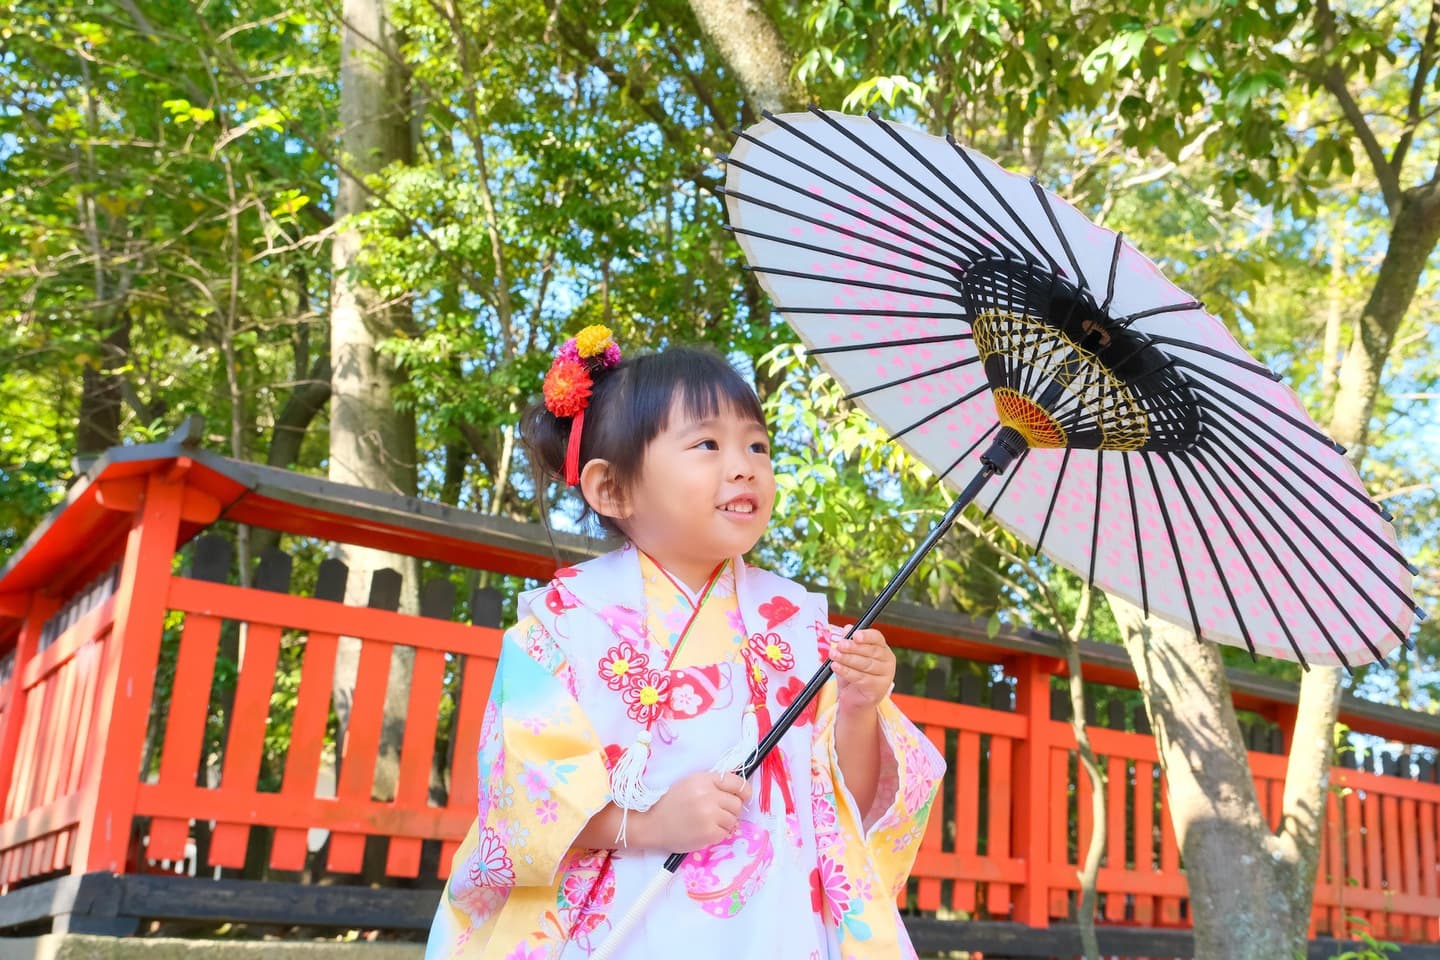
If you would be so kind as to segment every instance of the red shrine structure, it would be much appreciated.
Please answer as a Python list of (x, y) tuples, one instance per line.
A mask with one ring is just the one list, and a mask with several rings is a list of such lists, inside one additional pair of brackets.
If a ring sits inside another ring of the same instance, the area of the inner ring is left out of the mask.
[[(155, 922), (209, 920), (293, 928), (424, 930), (476, 801), (476, 742), (501, 635), (501, 593), (488, 587), (457, 598), (455, 583), (547, 578), (558, 563), (579, 560), (598, 546), (527, 525), (228, 459), (198, 449), (184, 430), (166, 443), (113, 449), (88, 466), (65, 500), (0, 571), (0, 935), (41, 930), (137, 935)], [(894, 645), (936, 655), (932, 669), (901, 671), (896, 700), (947, 757), (950, 772), (901, 903), (919, 951), (967, 949), (1017, 956), (1076, 955), (1076, 869), (1091, 830), (1089, 784), (1077, 776), (1059, 643), (1042, 633), (1002, 631), (997, 637), (963, 616), (895, 604), (881, 623)], [(1352, 732), (1406, 746), (1334, 769), (1311, 935), (1349, 940), (1360, 929), (1407, 944), (1405, 956), (1440, 957), (1440, 787), (1433, 752), (1440, 747), (1440, 718), (1349, 698), (1340, 717)], [(1186, 883), (1144, 714), (1114, 697), (1090, 733), (1108, 773), (1108, 843), (1099, 879), (1102, 953), (1133, 957), (1189, 956)], [(319, 557), (340, 543), (403, 555), (434, 576), (418, 588), (418, 615), (400, 612), (401, 574), (385, 570), (373, 577), (365, 604), (346, 603), (347, 570), (338, 559), (325, 559), (310, 583), (292, 583), (291, 557), (272, 547), (243, 579), (224, 532), (239, 525), (279, 532), (278, 544)], [(1278, 819), (1295, 685), (1236, 671), (1229, 679), (1250, 736), (1256, 789), (1273, 822)], [(409, 671), (398, 754), (388, 786), (379, 783), (387, 684), (399, 650)], [(1085, 644), (1086, 682), (1133, 690), (1136, 681), (1122, 649)], [(334, 703), (337, 649), (358, 643), (352, 699)]]

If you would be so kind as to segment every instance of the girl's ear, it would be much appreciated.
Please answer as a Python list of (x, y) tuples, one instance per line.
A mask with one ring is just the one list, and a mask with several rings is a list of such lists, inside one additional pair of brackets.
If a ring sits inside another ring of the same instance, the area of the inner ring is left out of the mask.
[(600, 459), (590, 459), (581, 470), (579, 486), (584, 499), (596, 513), (613, 520), (624, 520), (630, 515), (631, 509), (624, 495), (616, 483), (611, 465), (608, 461)]

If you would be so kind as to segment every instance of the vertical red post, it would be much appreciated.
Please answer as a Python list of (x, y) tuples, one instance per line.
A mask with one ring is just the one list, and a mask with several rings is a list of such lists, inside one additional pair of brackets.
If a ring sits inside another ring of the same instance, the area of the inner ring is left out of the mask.
[(87, 789), (91, 802), (79, 826), (73, 870), (76, 874), (97, 871), (124, 871), (139, 780), (139, 770), (160, 649), (172, 561), (176, 547), (184, 490), (183, 479), (155, 472), (148, 477), (141, 507), (133, 514), (117, 589), (114, 625), (104, 656), (91, 750), (99, 760)]
[(1016, 681), (1016, 713), (1027, 718), (1025, 738), (1016, 742), (1014, 769), (1015, 808), (1012, 824), (1014, 832), (1013, 850), (1025, 862), (1026, 880), (1013, 896), (1015, 921), (1036, 927), (1048, 927), (1048, 818), (1052, 804), (1057, 802), (1052, 791), (1066, 787), (1049, 782), (1050, 724), (1050, 677), (1059, 664), (1053, 659), (1022, 654), (1011, 663)]
[[(60, 605), (56, 598), (43, 596), (36, 592), (31, 595), (24, 622), (18, 636), (12, 673), (1, 695), (6, 705), (3, 726), (0, 730), (0, 821), (7, 819), (19, 736), (26, 714), (26, 692), (24, 680), (28, 664), (35, 656), (44, 623)], [(23, 815), (26, 811), (15, 811), (16, 815)]]

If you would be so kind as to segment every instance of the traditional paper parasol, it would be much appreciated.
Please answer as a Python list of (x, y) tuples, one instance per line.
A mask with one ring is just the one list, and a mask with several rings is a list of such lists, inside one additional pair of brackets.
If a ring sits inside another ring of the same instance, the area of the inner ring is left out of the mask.
[[(1247, 354), (1221, 324), (1119, 235), (1093, 224), (1063, 200), (968, 148), (884, 120), (817, 111), (770, 117), (738, 135), (725, 186), (731, 230), (780, 312), (854, 399), (907, 450), (960, 492), (953, 505), (853, 628), (867, 627), (971, 501), (1027, 543), (1096, 586), (1209, 639), (1308, 664), (1377, 661), (1407, 637), (1415, 617), (1411, 566), (1399, 551), (1389, 515), (1371, 500), (1344, 452), (1315, 426), (1293, 391)], [(740, 772), (749, 777), (831, 674), (826, 663), (765, 736)], [(622, 937), (634, 912), (617, 926), (611, 942)], [(676, 853), (665, 866), (672, 874), (684, 857)]]

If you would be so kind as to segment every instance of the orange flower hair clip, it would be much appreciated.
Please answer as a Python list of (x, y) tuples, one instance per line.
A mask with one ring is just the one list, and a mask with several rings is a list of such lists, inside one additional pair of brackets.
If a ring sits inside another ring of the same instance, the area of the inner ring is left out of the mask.
[(564, 467), (567, 486), (576, 486), (579, 481), (579, 450), (585, 412), (588, 407), (596, 376), (613, 368), (621, 362), (622, 355), (610, 329), (603, 325), (595, 324), (586, 327), (561, 345), (544, 380), (543, 393), (546, 409), (557, 418), (572, 418)]

